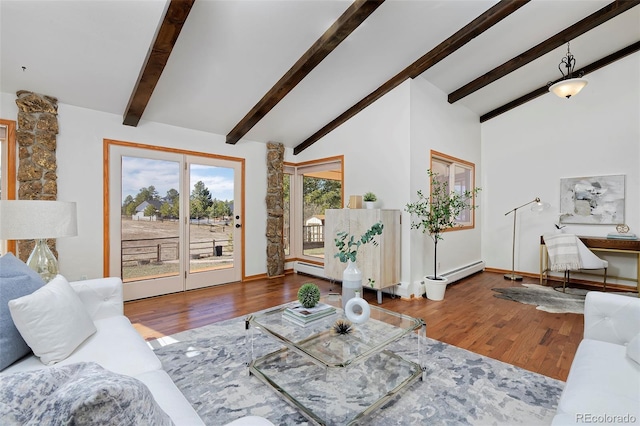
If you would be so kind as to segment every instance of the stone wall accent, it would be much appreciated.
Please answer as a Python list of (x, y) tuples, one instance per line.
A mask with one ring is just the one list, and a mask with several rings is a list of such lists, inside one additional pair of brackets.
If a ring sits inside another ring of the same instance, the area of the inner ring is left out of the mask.
[[(56, 155), (58, 127), (57, 99), (27, 91), (21, 90), (16, 93), (17, 97), (16, 102), (18, 109), (18, 115), (17, 119), (18, 127), (16, 134), (17, 138), (18, 156), (17, 179), (18, 183), (17, 198), (23, 200), (57, 200), (57, 164)], [(26, 261), (34, 246), (34, 241), (21, 240), (17, 242), (18, 255), (21, 260)], [(47, 241), (49, 246), (57, 257), (55, 247), (55, 239)]]
[(284, 146), (279, 143), (267, 143), (267, 194), (266, 198), (267, 212), (266, 237), (267, 237), (267, 273), (268, 277), (275, 277), (284, 275), (284, 266), (285, 260), (283, 234), (284, 216), (284, 197), (283, 178)]

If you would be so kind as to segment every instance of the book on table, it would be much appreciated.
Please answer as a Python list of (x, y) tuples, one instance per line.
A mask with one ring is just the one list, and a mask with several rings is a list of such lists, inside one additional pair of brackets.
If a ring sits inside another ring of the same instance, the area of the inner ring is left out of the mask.
[(320, 319), (335, 313), (336, 309), (332, 306), (323, 303), (319, 303), (312, 308), (306, 308), (297, 303), (286, 308), (283, 312), (284, 317), (300, 325), (305, 325), (309, 323)]

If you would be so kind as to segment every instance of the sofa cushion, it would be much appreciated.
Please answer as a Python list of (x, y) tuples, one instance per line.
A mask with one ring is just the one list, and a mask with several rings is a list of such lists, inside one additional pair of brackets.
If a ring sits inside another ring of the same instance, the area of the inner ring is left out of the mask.
[(566, 384), (558, 405), (558, 414), (573, 414), (588, 413), (593, 416), (598, 415), (633, 415), (640, 419), (640, 387), (637, 382), (640, 377), (640, 365), (636, 363), (626, 356), (626, 346), (589, 339), (583, 339), (578, 348), (570, 370)]
[(634, 361), (640, 365), (640, 332), (628, 343), (627, 348), (627, 356)]
[(79, 363), (72, 365), (19, 373), (4, 376), (0, 384), (0, 416), (4, 424), (73, 425), (154, 425), (162, 426), (172, 424), (170, 419), (157, 404), (148, 388), (141, 382), (134, 378), (109, 372), (95, 363)]
[(8, 305), (8, 301), (30, 294), (45, 285), (44, 282), (38, 274), (24, 263), (17, 259), (12, 253), (8, 253), (0, 257), (0, 371), (31, 352), (31, 350), (20, 334), (15, 325), (11, 316)]
[[(117, 316), (94, 321), (97, 331), (84, 342), (66, 359), (56, 365), (67, 365), (79, 362), (95, 362), (107, 369), (116, 373), (134, 376), (149, 371), (162, 369), (162, 365), (160, 361), (148, 345), (131, 324), (125, 316)], [(4, 372), (11, 372), (38, 369), (44, 366), (34, 357), (28, 357), (7, 368)]]
[(9, 308), (16, 327), (26, 342), (43, 364), (51, 365), (67, 358), (83, 341), (97, 331), (94, 324), (80, 299), (63, 276), (57, 275), (53, 280), (31, 294), (9, 301)]

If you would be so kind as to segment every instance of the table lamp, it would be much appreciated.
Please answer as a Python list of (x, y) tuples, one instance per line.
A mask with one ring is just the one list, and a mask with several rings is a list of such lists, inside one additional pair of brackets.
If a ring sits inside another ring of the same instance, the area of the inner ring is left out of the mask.
[(2, 200), (0, 204), (0, 240), (36, 240), (35, 246), (27, 261), (27, 265), (34, 270), (47, 282), (54, 278), (58, 273), (58, 263), (55, 257), (47, 245), (46, 239), (73, 236), (77, 236), (77, 223), (76, 202), (33, 200)]

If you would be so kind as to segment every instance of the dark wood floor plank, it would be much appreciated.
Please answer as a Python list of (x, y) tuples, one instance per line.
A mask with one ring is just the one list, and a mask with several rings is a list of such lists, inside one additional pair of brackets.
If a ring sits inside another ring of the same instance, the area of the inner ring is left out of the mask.
[[(559, 314), (540, 311), (532, 306), (496, 298), (491, 289), (521, 285), (504, 279), (500, 273), (482, 272), (449, 286), (446, 291), (445, 300), (438, 302), (419, 297), (409, 300), (384, 296), (382, 307), (426, 320), (427, 336), (531, 371), (565, 381), (572, 361), (583, 332), (583, 316), (576, 314)], [(340, 285), (305, 275), (292, 274), (280, 278), (230, 284), (125, 303), (125, 313), (142, 336), (148, 340), (244, 315), (294, 300), (301, 285), (307, 281), (318, 284), (323, 294), (340, 291)], [(376, 293), (366, 290), (364, 297), (372, 304), (376, 304)], [(526, 278), (524, 282), (537, 283), (536, 279)]]

